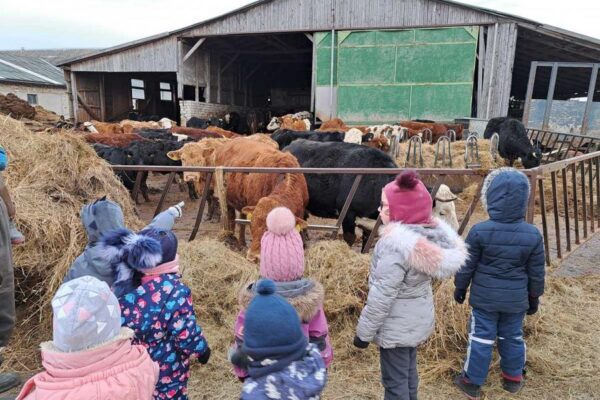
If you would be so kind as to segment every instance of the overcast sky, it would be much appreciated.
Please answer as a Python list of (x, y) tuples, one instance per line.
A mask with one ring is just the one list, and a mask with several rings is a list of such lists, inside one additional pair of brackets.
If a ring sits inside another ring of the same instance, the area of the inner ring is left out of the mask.
[[(88, 48), (103, 48), (186, 26), (224, 13), (251, 2), (246, 0), (31, 0), (0, 0), (0, 49)], [(463, 2), (503, 11), (591, 36), (600, 38), (600, 7), (597, 0), (464, 0)]]

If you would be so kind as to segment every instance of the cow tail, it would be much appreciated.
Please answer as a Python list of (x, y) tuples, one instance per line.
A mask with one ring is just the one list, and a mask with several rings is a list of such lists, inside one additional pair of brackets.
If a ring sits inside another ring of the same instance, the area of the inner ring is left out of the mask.
[(224, 169), (221, 165), (215, 168), (215, 181), (216, 187), (215, 187), (221, 213), (221, 220), (223, 224), (224, 230), (228, 231), (229, 227), (227, 200), (227, 189), (225, 181)]

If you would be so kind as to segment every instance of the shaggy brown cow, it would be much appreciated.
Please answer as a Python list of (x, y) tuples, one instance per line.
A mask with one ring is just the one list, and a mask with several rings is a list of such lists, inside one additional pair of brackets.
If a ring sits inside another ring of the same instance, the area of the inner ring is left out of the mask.
[(285, 116), (281, 118), (281, 125), (280, 129), (283, 130), (306, 131), (310, 130), (310, 123), (305, 120), (298, 119), (294, 117), (289, 116)]
[(97, 143), (102, 144), (113, 147), (121, 148), (125, 148), (130, 144), (137, 141), (146, 141), (148, 140), (136, 134), (109, 134), (95, 133), (91, 133), (84, 135), (85, 140), (90, 144)]
[(338, 118), (334, 118), (334, 119), (328, 121), (324, 121), (320, 127), (317, 131), (341, 131), (345, 132), (350, 129), (342, 120)]
[(362, 144), (368, 147), (378, 149), (386, 153), (388, 152), (390, 148), (390, 144), (389, 140), (385, 137), (381, 136), (377, 137), (376, 137), (369, 141), (364, 141)]
[(145, 122), (147, 121), (137, 121), (131, 120), (125, 119), (127, 120), (122, 120), (119, 124), (123, 130), (124, 133), (133, 133), (137, 129), (160, 129), (163, 127), (157, 122), (151, 121)]
[(91, 133), (109, 134), (120, 134), (124, 133), (123, 128), (119, 124), (115, 123), (109, 123), (94, 120), (83, 123), (84, 127)]
[[(222, 208), (227, 207), (228, 227), (232, 232), (235, 225), (235, 210), (247, 215), (251, 221), (250, 228), (252, 236), (252, 242), (247, 254), (247, 258), (255, 261), (259, 258), (260, 250), (260, 241), (266, 229), (266, 216), (275, 207), (284, 206), (290, 209), (296, 216), (300, 226), (307, 225), (303, 219), (308, 201), (308, 192), (306, 182), (302, 174), (257, 174), (229, 173), (223, 179), (226, 188), (219, 187), (218, 194)], [(179, 154), (169, 153), (170, 157), (180, 157), (183, 165), (208, 165), (236, 167), (266, 167), (299, 168), (299, 164), (293, 155), (275, 149), (269, 144), (260, 141), (244, 138), (239, 138), (225, 142), (225, 145), (198, 147), (203, 143), (185, 145)], [(185, 156), (190, 153), (194, 153), (193, 159), (198, 164), (190, 164), (192, 159)]]
[(172, 133), (181, 134), (185, 135), (192, 139), (196, 140), (200, 140), (208, 138), (213, 138), (217, 139), (220, 138), (224, 138), (225, 136), (219, 133), (209, 130), (200, 129), (196, 128), (178, 127), (172, 127), (171, 130)]

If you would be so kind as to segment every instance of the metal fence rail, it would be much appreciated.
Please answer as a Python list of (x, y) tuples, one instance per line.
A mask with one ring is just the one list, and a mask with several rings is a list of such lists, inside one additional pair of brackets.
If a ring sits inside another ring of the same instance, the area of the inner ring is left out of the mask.
[[(571, 158), (558, 160), (533, 169), (523, 171), (530, 181), (531, 191), (527, 213), (527, 221), (541, 225), (546, 251), (546, 260), (549, 265), (555, 255), (559, 260), (590, 237), (600, 226), (600, 151)], [(298, 173), (307, 174), (354, 175), (355, 179), (348, 193), (342, 210), (334, 225), (308, 225), (308, 230), (329, 231), (333, 237), (337, 237), (343, 221), (356, 194), (360, 189), (361, 180), (368, 175), (389, 175), (390, 179), (408, 168), (383, 169), (271, 168), (219, 167), (225, 173), (258, 173), (277, 174)], [(170, 172), (154, 214), (158, 214), (163, 208), (166, 197), (177, 173), (188, 172), (205, 173), (204, 188), (200, 201), (194, 226), (189, 238), (190, 242), (196, 238), (201, 224), (212, 178), (218, 167), (198, 167), (134, 166), (117, 165), (112, 167), (115, 171), (139, 171), (132, 195), (134, 199), (140, 189), (142, 172)], [(465, 214), (459, 218), (459, 235), (464, 233), (480, 200), (480, 190), (487, 171), (467, 169), (451, 169), (421, 168), (417, 170), (423, 179), (433, 182), (432, 198), (448, 177), (462, 177), (478, 184), (478, 189)], [(373, 244), (380, 221), (378, 219), (363, 251), (368, 252)], [(550, 204), (554, 219), (549, 222), (546, 205)], [(551, 189), (550, 199), (547, 204), (546, 193), (547, 188)], [(249, 220), (235, 220), (239, 224), (248, 224)], [(569, 148), (578, 148), (578, 138), (576, 145), (570, 144)], [(541, 222), (535, 219), (536, 214), (540, 216)], [(561, 229), (563, 221), (565, 230)], [(571, 240), (574, 233), (575, 241)], [(576, 139), (569, 139), (570, 143)]]
[(549, 151), (544, 152), (542, 163), (548, 163), (568, 159), (570, 152), (580, 152), (586, 154), (600, 150), (600, 138), (596, 137), (547, 131), (536, 129), (527, 129), (528, 137), (536, 144), (540, 144)]

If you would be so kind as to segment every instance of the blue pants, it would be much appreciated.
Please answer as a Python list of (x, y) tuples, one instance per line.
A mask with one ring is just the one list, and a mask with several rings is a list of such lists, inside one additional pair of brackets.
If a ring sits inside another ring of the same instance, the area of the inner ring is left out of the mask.
[(464, 372), (471, 383), (478, 385), (483, 385), (487, 377), (494, 344), (498, 338), (498, 350), (501, 358), (500, 363), (503, 376), (508, 379), (516, 381), (521, 381), (526, 359), (526, 347), (523, 337), (522, 328), (525, 312), (519, 313), (511, 313), (489, 312), (473, 307), (471, 319), (467, 355), (464, 367)]

